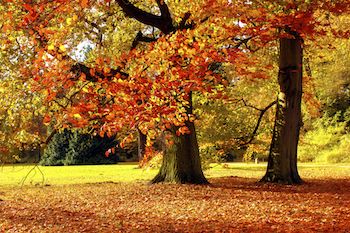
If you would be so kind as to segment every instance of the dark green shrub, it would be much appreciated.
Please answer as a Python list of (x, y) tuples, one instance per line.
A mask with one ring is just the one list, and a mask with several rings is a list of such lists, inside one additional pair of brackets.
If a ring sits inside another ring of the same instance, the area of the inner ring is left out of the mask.
[(60, 165), (64, 165), (64, 162), (66, 154), (68, 150), (70, 137), (72, 133), (66, 129), (61, 132), (55, 134), (45, 149), (43, 156), (41, 159), (40, 164), (50, 166), (55, 165), (59, 166)]
[(114, 138), (102, 137), (98, 136), (94, 136), (76, 131), (73, 132), (68, 130), (64, 130), (64, 131), (56, 134), (52, 139), (45, 150), (42, 158), (40, 164), (49, 166), (56, 165), (67, 165), (90, 164), (110, 164), (118, 162), (118, 158), (117, 154), (123, 153), (121, 150), (117, 150), (115, 154), (112, 154), (108, 157), (105, 156), (105, 152), (110, 148), (115, 147), (118, 143)]

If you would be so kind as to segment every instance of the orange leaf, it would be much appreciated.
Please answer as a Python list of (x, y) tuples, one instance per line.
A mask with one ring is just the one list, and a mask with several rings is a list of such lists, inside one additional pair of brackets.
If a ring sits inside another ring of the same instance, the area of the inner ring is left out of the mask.
[(46, 124), (50, 123), (51, 119), (51, 117), (49, 116), (45, 116), (43, 120), (43, 123)]
[(84, 8), (88, 7), (89, 1), (90, 0), (81, 0), (80, 3), (81, 7)]

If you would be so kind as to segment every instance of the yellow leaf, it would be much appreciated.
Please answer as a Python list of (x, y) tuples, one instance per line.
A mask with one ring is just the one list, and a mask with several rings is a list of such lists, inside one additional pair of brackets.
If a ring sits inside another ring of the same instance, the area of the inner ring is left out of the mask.
[(67, 18), (66, 21), (67, 25), (71, 25), (72, 24), (72, 20), (74, 19), (70, 18)]
[(75, 13), (72, 18), (74, 20), (72, 21), (77, 21), (78, 19), (78, 17)]
[(82, 118), (80, 114), (78, 113), (77, 113), (73, 115), (74, 118), (81, 119)]
[(48, 50), (54, 50), (55, 48), (55, 46), (51, 44), (49, 45), (48, 46)]
[(61, 52), (65, 52), (66, 50), (65, 46), (64, 45), (60, 45), (59, 49), (60, 49)]

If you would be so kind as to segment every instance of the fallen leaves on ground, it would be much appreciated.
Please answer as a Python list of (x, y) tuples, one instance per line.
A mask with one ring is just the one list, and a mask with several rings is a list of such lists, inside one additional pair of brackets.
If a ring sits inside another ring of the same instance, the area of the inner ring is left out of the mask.
[(345, 179), (309, 180), (303, 185), (293, 186), (287, 186), (257, 183), (255, 179), (232, 177), (210, 179), (212, 185), (206, 186), (165, 184), (149, 185), (145, 183), (108, 183), (37, 187), (27, 187), (20, 189), (3, 189), (0, 194), (0, 229), (4, 232), (309, 232), (350, 232), (350, 181)]

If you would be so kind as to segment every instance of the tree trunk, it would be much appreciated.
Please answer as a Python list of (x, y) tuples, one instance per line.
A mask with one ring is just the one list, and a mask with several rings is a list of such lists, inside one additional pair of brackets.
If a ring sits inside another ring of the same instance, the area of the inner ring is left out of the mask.
[(297, 149), (299, 138), (299, 134), (301, 123), (301, 109), (302, 87), (302, 40), (297, 34), (294, 39), (280, 38), (280, 50), (279, 73), (278, 79), (280, 88), (280, 91), (278, 96), (275, 123), (273, 131), (273, 136), (269, 153), (267, 170), (265, 175), (261, 181), (268, 182), (272, 182), (288, 184), (298, 184), (302, 182), (297, 169)]
[[(198, 144), (196, 135), (195, 126), (193, 122), (187, 121), (186, 125), (191, 132), (188, 134), (183, 134), (179, 136), (176, 135), (176, 129), (172, 130), (172, 132), (167, 132), (171, 134), (171, 139), (173, 143), (171, 146), (166, 146), (165, 142), (163, 143), (164, 149), (163, 148), (164, 154), (162, 164), (159, 172), (156, 176), (151, 182), (153, 183), (166, 182), (180, 183), (203, 184), (208, 184), (208, 182), (204, 176), (202, 169), (200, 160)], [(190, 96), (190, 105), (187, 111), (188, 114), (192, 114), (192, 108), (191, 93)]]
[(137, 131), (138, 135), (138, 157), (140, 163), (144, 158), (146, 148), (147, 136), (141, 132), (142, 131), (138, 129)]

